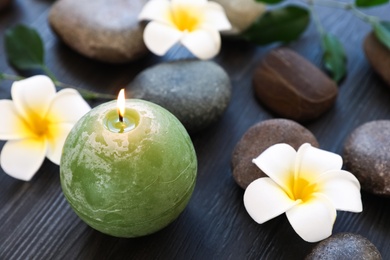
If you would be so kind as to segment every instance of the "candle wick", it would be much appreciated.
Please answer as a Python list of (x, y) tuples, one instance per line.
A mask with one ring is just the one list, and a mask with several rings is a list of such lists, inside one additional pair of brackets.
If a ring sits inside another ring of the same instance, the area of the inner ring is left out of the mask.
[(119, 106), (118, 109), (119, 122), (123, 123), (123, 116), (120, 110), (119, 111)]

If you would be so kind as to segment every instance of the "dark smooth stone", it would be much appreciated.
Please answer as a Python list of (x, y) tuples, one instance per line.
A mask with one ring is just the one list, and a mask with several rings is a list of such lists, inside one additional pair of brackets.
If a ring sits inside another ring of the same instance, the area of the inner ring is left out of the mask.
[(389, 71), (390, 65), (390, 50), (377, 39), (373, 32), (370, 32), (366, 37), (364, 41), (364, 50), (367, 58), (371, 65), (374, 69), (382, 78), (390, 87), (390, 75)]
[(361, 235), (349, 233), (339, 233), (328, 238), (324, 240), (315, 246), (311, 252), (305, 259), (308, 260), (334, 260), (338, 259), (347, 260), (378, 260), (382, 259), (381, 255), (377, 248), (367, 239)]
[(313, 134), (307, 129), (294, 121), (286, 119), (271, 119), (256, 124), (248, 130), (237, 144), (233, 152), (232, 159), (232, 164), (233, 176), (237, 184), (244, 189), (253, 181), (259, 178), (268, 176), (258, 168), (251, 160), (258, 156), (269, 147), (278, 143), (286, 143), (297, 149), (304, 143), (309, 143), (315, 147), (319, 147), (318, 142)]
[(72, 48), (81, 54), (91, 58), (110, 63), (122, 63), (135, 60), (145, 55), (148, 51), (143, 41), (143, 27), (138, 21), (138, 15), (142, 9), (147, 0), (116, 0), (114, 5), (111, 1), (101, 0), (86, 1), (70, 0), (59, 0), (54, 3), (49, 14), (49, 21), (52, 28), (63, 41)]
[(253, 76), (253, 85), (257, 96), (260, 101), (273, 112), (280, 116), (302, 122), (317, 118), (332, 107), (336, 99), (338, 92), (337, 84), (320, 70), (304, 58), (292, 50), (285, 48), (279, 48), (271, 51), (265, 56), (260, 64), (256, 69)]
[(360, 183), (363, 190), (370, 192), (377, 195), (390, 196), (390, 120), (380, 120), (366, 123), (355, 129), (349, 136), (345, 142), (343, 156), (346, 169), (356, 176)]
[(184, 60), (158, 64), (143, 71), (129, 84), (127, 97), (147, 100), (160, 105), (165, 108), (177, 117), (190, 133), (197, 132), (205, 128), (214, 122), (223, 114), (229, 103), (231, 95), (231, 85), (230, 80), (227, 74), (220, 66), (215, 63), (210, 61), (188, 60)]

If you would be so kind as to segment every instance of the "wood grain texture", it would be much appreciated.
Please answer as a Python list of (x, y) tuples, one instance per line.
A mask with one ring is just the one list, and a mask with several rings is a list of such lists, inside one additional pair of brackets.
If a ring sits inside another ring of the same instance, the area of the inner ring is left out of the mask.
[[(176, 221), (161, 231), (145, 237), (130, 239), (110, 237), (90, 228), (79, 219), (67, 204), (60, 188), (59, 167), (46, 160), (37, 175), (29, 182), (22, 182), (11, 178), (0, 169), (0, 259), (303, 259), (315, 244), (305, 242), (293, 231), (284, 214), (262, 225), (256, 224), (245, 211), (242, 201), (243, 191), (232, 179), (230, 164), (232, 151), (238, 141), (248, 128), (258, 122), (275, 116), (257, 101), (252, 91), (252, 73), (262, 57), (274, 46), (259, 47), (243, 42), (224, 39), (221, 53), (214, 60), (224, 68), (230, 76), (233, 87), (232, 100), (227, 110), (219, 121), (204, 131), (192, 136), (199, 160), (199, 169), (196, 188), (188, 206)], [(326, 30), (338, 36), (346, 48), (348, 59), (348, 76), (341, 84), (338, 98), (334, 107), (320, 118), (304, 125), (315, 134), (322, 148), (338, 153), (342, 152), (343, 143), (348, 134), (359, 125), (372, 120), (390, 118), (390, 89), (373, 71), (363, 54), (362, 43), (364, 37), (370, 30), (369, 26), (344, 11), (318, 7), (320, 17)], [(60, 80), (84, 88), (113, 94), (126, 85), (143, 69), (163, 61), (188, 57), (188, 52), (178, 49), (171, 50), (167, 56), (160, 58), (151, 54), (139, 61), (123, 65), (110, 65), (94, 61), (79, 55), (61, 43), (48, 27), (47, 16), (52, 1), (42, 0), (15, 0), (10, 8), (0, 13), (0, 35), (2, 39), (6, 29), (18, 23), (24, 23), (34, 27), (44, 37), (47, 64)], [(333, 232), (353, 232), (363, 235), (377, 246), (384, 259), (390, 258), (390, 200), (362, 192), (364, 211), (360, 214), (339, 212)], [(300, 40), (287, 45), (320, 67), (321, 53), (318, 36), (312, 23)], [(15, 73), (5, 59), (3, 40), (0, 39), (0, 72)], [(9, 99), (11, 82), (2, 81), (0, 85), (0, 99)], [(367, 10), (372, 13), (388, 20), (389, 6)], [(1, 149), (5, 142), (0, 142)]]

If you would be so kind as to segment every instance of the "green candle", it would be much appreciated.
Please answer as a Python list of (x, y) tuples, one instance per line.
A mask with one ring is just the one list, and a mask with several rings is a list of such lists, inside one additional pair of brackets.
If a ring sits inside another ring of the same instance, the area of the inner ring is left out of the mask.
[(74, 126), (65, 143), (61, 160), (60, 169), (61, 184), (65, 197), (78, 216), (93, 228), (107, 234), (120, 237), (135, 237), (149, 234), (159, 230), (173, 221), (183, 211), (189, 200), (194, 188), (197, 169), (197, 159), (190, 137), (183, 126), (173, 115), (163, 108), (155, 104), (140, 100), (125, 100), (124, 114), (119, 116), (115, 100), (96, 107), (87, 114)]

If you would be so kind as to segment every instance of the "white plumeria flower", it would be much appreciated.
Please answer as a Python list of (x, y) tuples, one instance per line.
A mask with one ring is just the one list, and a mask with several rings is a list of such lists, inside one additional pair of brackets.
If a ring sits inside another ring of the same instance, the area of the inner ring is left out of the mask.
[(0, 140), (9, 140), (4, 146), (0, 158), (0, 162), (3, 169), (6, 173), (15, 178), (27, 181), (31, 179), (38, 170), (46, 157), (54, 163), (59, 164), (64, 143), (67, 136), (73, 126), (78, 120), (81, 117), (90, 110), (90, 107), (76, 90), (72, 89), (63, 89), (57, 93), (54, 85), (50, 78), (46, 76), (35, 76), (20, 81), (14, 82), (11, 89), (11, 94), (13, 101), (9, 100), (0, 100), (0, 109), (1, 113), (0, 122)]
[(151, 20), (146, 27), (144, 31), (144, 41), (149, 50), (158, 55), (162, 56), (173, 46), (179, 42), (189, 50), (192, 54), (201, 59), (209, 59), (215, 56), (220, 50), (221, 42), (219, 31), (231, 29), (231, 26), (221, 5), (217, 3), (204, 0), (149, 0), (145, 5), (139, 16), (139, 20)]
[(336, 216), (336, 210), (341, 210), (355, 212), (362, 212), (362, 205), (360, 191), (360, 185), (357, 179), (349, 172), (342, 170), (342, 159), (339, 155), (313, 147), (309, 144), (304, 144), (296, 151), (290, 146), (286, 144), (277, 144), (270, 147), (253, 161), (268, 177), (260, 178), (252, 182), (247, 188), (244, 195), (244, 204), (250, 216), (258, 223), (263, 223), (285, 212), (290, 223), (299, 236), (307, 242), (317, 242), (330, 236)]

